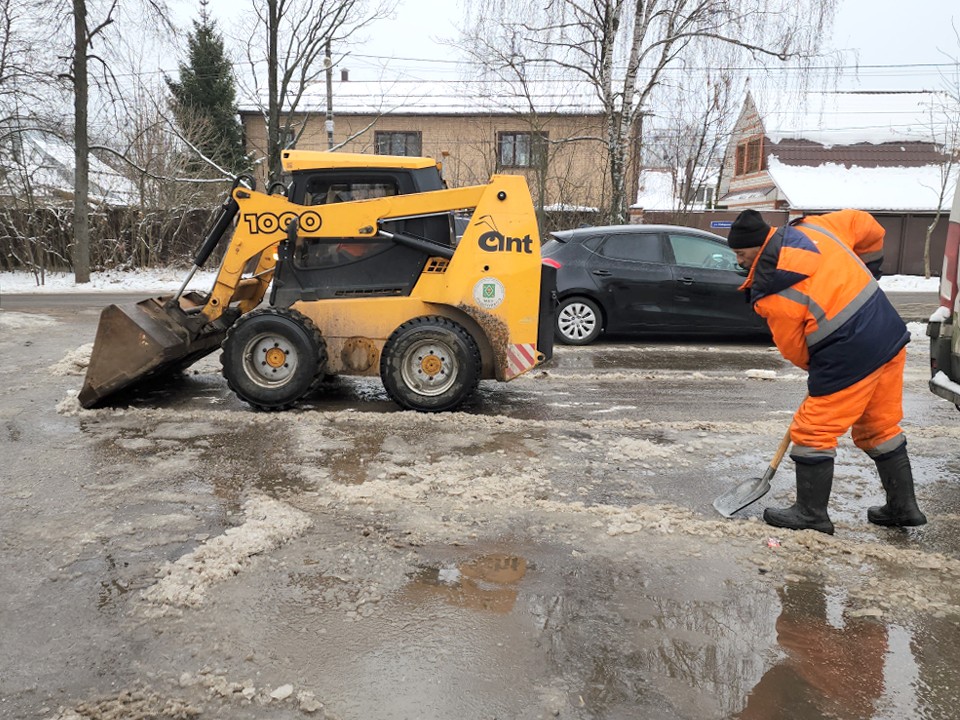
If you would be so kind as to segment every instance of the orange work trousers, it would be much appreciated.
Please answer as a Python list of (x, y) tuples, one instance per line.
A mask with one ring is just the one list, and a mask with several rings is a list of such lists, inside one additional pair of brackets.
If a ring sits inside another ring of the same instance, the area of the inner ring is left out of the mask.
[(906, 358), (905, 347), (896, 356), (880, 368), (855, 384), (829, 395), (814, 397), (808, 396), (795, 414), (790, 430), (791, 440), (794, 444), (790, 454), (795, 461), (815, 462), (835, 456), (838, 438), (851, 429), (854, 443), (872, 457), (878, 457), (897, 449), (905, 442), (900, 425), (902, 418), (903, 377)]

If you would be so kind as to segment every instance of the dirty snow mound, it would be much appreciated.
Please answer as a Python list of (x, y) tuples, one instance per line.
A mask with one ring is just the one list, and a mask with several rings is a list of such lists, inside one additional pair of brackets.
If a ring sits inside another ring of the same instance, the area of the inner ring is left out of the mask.
[(90, 359), (93, 347), (93, 343), (87, 343), (68, 353), (58, 362), (50, 366), (49, 369), (54, 376), (81, 376), (85, 375)]
[(304, 513), (282, 502), (263, 496), (250, 498), (244, 505), (245, 522), (212, 539), (173, 563), (167, 563), (160, 569), (161, 579), (153, 586), (144, 591), (143, 598), (157, 606), (198, 607), (203, 604), (207, 589), (214, 584), (239, 573), (250, 561), (251, 557), (274, 549), (302, 534), (311, 523), (310, 518)]
[(777, 379), (777, 372), (773, 370), (754, 369), (750, 369), (745, 372), (745, 374), (748, 378), (755, 379), (763, 379), (772, 380)]
[(79, 401), (78, 396), (76, 391), (69, 391), (67, 396), (57, 404), (56, 409), (57, 413), (64, 416), (77, 416), (84, 411)]
[(58, 321), (46, 315), (41, 315), (0, 310), (0, 328), (15, 330), (26, 329), (32, 329), (48, 327), (58, 324)]
[(180, 699), (161, 696), (149, 688), (144, 687), (125, 691), (113, 697), (105, 697), (80, 703), (74, 708), (62, 708), (48, 720), (105, 720), (162, 718), (172, 720), (190, 720), (201, 717), (201, 710)]

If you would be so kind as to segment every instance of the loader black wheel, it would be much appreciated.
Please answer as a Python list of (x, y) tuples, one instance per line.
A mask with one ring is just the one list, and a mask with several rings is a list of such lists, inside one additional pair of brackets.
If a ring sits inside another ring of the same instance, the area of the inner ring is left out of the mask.
[(230, 329), (222, 345), (222, 370), (230, 388), (237, 396), (258, 410), (282, 410), (293, 406), (319, 383), (325, 372), (327, 354), (324, 340), (311, 320), (298, 312), (287, 309), (265, 309), (252, 312), (240, 318)]
[(455, 409), (473, 393), (479, 382), (481, 367), (480, 353), (476, 341), (466, 329), (455, 322), (441, 316), (425, 316), (412, 319), (398, 327), (386, 342), (381, 355), (380, 372), (383, 384), (391, 398), (403, 408), (426, 412), (441, 412)]

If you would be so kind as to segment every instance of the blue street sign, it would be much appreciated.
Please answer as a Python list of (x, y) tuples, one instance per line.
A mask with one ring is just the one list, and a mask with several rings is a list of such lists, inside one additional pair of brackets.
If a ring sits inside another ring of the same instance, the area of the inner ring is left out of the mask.
[(710, 226), (711, 228), (720, 229), (726, 229), (731, 227), (733, 221), (711, 221)]

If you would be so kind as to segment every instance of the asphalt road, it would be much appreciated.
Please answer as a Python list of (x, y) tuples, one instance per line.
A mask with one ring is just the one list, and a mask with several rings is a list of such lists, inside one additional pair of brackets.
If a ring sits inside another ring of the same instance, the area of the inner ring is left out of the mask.
[[(930, 393), (924, 338), (910, 344), (903, 407), (920, 503), (931, 523), (907, 532), (868, 525), (864, 511), (883, 498), (871, 461), (843, 439), (830, 507), (836, 536), (775, 531), (758, 520), (763, 507), (791, 502), (793, 465), (787, 458), (767, 496), (732, 520), (715, 515), (711, 500), (740, 481), (761, 475), (805, 390), (804, 377), (764, 344), (617, 340), (585, 348), (558, 347), (552, 363), (510, 383), (485, 382), (464, 412), (426, 415), (398, 411), (375, 378), (331, 381), (294, 411), (255, 413), (229, 393), (214, 357), (104, 409), (81, 411), (73, 398), (82, 380), (83, 346), (93, 340), (100, 307), (117, 296), (0, 297), (0, 468), (0, 718), (143, 718), (399, 718), (770, 718), (786, 706), (792, 718), (953, 718), (960, 703), (960, 512), (960, 413)], [(905, 315), (920, 311), (927, 299), (890, 296)]]
[[(134, 302), (144, 297), (143, 293), (87, 293), (51, 294), (22, 294), (0, 293), (0, 308), (11, 310), (22, 310), (34, 307), (68, 307), (72, 305), (87, 307), (101, 307), (114, 303)], [(906, 321), (926, 321), (938, 305), (937, 294), (929, 292), (892, 292), (887, 295)]]

